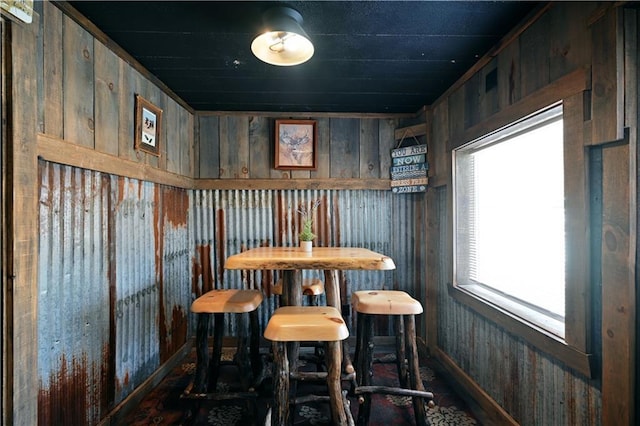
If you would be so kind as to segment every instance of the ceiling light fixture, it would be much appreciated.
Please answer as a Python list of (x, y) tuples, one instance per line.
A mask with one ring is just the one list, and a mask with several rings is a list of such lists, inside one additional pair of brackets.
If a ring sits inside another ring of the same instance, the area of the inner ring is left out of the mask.
[(265, 31), (254, 39), (251, 45), (251, 50), (257, 58), (269, 64), (280, 66), (291, 66), (301, 64), (309, 60), (314, 55), (314, 47), (308, 36), (301, 26), (303, 21), (302, 15), (297, 11), (289, 7), (276, 7), (266, 11), (263, 16)]

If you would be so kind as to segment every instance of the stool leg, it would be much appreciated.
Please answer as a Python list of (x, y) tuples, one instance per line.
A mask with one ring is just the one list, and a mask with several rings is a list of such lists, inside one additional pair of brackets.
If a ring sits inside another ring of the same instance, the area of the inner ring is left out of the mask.
[(224, 313), (216, 313), (214, 316), (214, 324), (213, 349), (211, 358), (209, 362), (209, 379), (208, 388), (209, 392), (215, 392), (219, 374), (221, 354), (223, 345), (224, 323)]
[[(373, 340), (374, 334), (374, 326), (372, 316), (367, 314), (359, 314), (359, 321), (363, 322), (362, 328), (363, 332), (362, 343), (363, 345), (358, 356), (361, 358), (360, 366), (361, 364), (359, 383), (363, 386), (370, 386), (372, 382), (373, 370), (372, 366), (373, 362), (374, 344)], [(357, 424), (363, 426), (368, 424), (370, 415), (372, 394), (362, 394), (363, 401), (359, 407)]]
[(271, 419), (272, 426), (284, 426), (289, 425), (290, 416), (289, 413), (289, 376), (289, 364), (287, 354), (287, 346), (285, 342), (273, 342), (274, 372), (273, 370), (274, 390), (274, 396), (275, 406), (272, 410)]
[(247, 335), (249, 331), (249, 327), (247, 321), (248, 315), (243, 313), (238, 315), (238, 336), (235, 358), (235, 363), (237, 364), (240, 375), (241, 390), (247, 390), (250, 386), (252, 373), (249, 356), (248, 336)]
[(406, 345), (405, 329), (404, 324), (404, 319), (402, 315), (394, 315), (393, 318), (395, 331), (396, 349), (396, 363), (400, 387), (404, 388), (408, 388), (408, 371), (406, 361), (407, 358), (405, 349)]
[(326, 357), (328, 366), (327, 377), (327, 383), (330, 400), (330, 404), (332, 419), (334, 425), (347, 425), (347, 418), (342, 397), (341, 380), (341, 366), (342, 360), (341, 347), (342, 349), (341, 341), (331, 341), (326, 343)]
[[(413, 390), (425, 391), (425, 389), (420, 375), (419, 366), (419, 362), (416, 339), (415, 315), (407, 315), (405, 318), (405, 327), (408, 337), (408, 344), (407, 353), (408, 357), (410, 386)], [(429, 425), (426, 414), (424, 398), (416, 397), (412, 397), (415, 418), (417, 426), (425, 426)]]
[(251, 364), (254, 381), (261, 376), (263, 366), (259, 351), (260, 341), (260, 332), (258, 314), (257, 309), (249, 313), (250, 319), (250, 332), (251, 330), (250, 345)]
[(356, 342), (356, 345), (354, 353), (354, 361), (356, 369), (356, 381), (360, 386), (362, 383), (361, 379), (365, 372), (365, 367), (363, 363), (363, 358), (362, 353), (365, 342), (364, 314), (360, 314), (356, 316), (356, 334), (355, 338)]
[(194, 393), (204, 393), (207, 388), (207, 367), (209, 362), (208, 339), (210, 318), (210, 314), (200, 313), (197, 316), (196, 345), (196, 368), (194, 380)]

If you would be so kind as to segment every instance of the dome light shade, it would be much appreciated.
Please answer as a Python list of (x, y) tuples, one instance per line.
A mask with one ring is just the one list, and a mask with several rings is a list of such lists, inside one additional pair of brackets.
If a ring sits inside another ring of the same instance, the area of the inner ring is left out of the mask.
[(267, 10), (263, 17), (265, 31), (254, 39), (251, 45), (252, 52), (259, 59), (270, 64), (280, 66), (291, 66), (300, 64), (309, 60), (314, 55), (314, 47), (308, 36), (301, 26), (303, 20), (300, 13), (289, 7), (277, 7)]

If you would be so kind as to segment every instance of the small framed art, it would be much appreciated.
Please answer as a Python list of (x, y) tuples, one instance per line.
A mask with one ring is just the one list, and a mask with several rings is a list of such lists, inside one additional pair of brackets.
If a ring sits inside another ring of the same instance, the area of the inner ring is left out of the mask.
[(317, 167), (316, 161), (317, 129), (317, 122), (314, 120), (303, 120), (284, 119), (275, 121), (275, 169), (304, 170), (315, 170)]
[(135, 149), (140, 150), (158, 156), (160, 155), (160, 133), (162, 121), (162, 110), (154, 105), (150, 102), (139, 95), (136, 95), (135, 106)]

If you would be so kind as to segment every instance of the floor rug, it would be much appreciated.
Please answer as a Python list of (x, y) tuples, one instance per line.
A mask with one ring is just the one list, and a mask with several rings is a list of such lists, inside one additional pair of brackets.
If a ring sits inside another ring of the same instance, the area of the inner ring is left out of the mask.
[[(195, 353), (193, 350), (159, 385), (142, 400), (138, 407), (130, 412), (119, 424), (135, 426), (152, 425), (181, 425), (188, 402), (180, 396), (192, 380), (195, 369)], [(270, 379), (267, 379), (260, 388), (258, 398), (254, 400), (206, 401), (200, 405), (190, 424), (198, 426), (203, 425), (232, 426), (263, 425), (270, 401)], [(435, 406), (427, 410), (429, 422), (434, 426), (471, 426), (480, 425), (462, 400), (454, 393), (444, 380), (435, 373), (430, 359), (420, 359), (421, 376), (426, 390), (433, 392)], [(410, 398), (384, 395), (374, 395), (369, 426), (391, 426), (414, 425), (413, 410)], [(299, 426), (331, 424), (328, 403), (310, 402), (295, 407), (294, 425)], [(377, 360), (374, 364), (374, 384), (390, 386), (397, 386), (396, 369), (392, 355), (377, 355)], [(236, 391), (238, 384), (237, 369), (232, 365), (222, 367), (217, 389), (221, 391)], [(306, 384), (298, 386), (298, 393), (322, 391), (317, 385)], [(359, 405), (355, 398), (349, 397), (351, 411), (356, 421)], [(233, 353), (225, 350), (224, 358), (231, 360)]]

